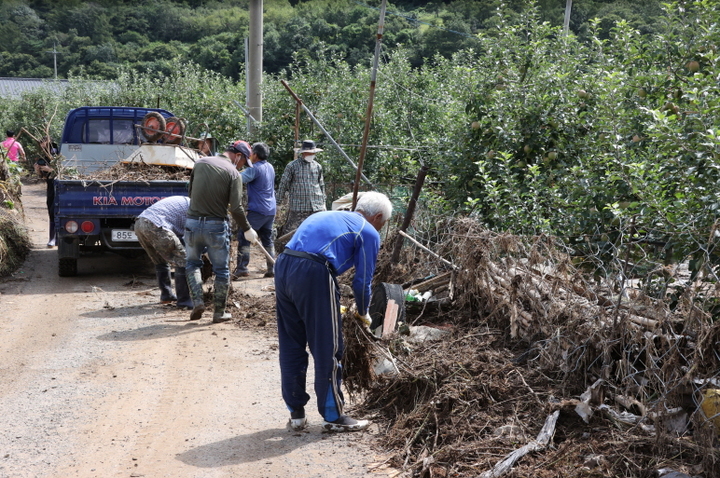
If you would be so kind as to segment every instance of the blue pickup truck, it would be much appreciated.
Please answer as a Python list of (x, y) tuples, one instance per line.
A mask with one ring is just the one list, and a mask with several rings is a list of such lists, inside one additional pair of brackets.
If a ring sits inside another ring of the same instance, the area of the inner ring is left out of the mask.
[[(149, 206), (165, 197), (175, 195), (187, 195), (187, 181), (167, 180), (128, 181), (103, 179), (103, 171), (132, 156), (143, 146), (143, 135), (138, 127), (149, 112), (157, 112), (165, 118), (174, 117), (170, 112), (160, 109), (133, 107), (80, 107), (69, 112), (65, 122), (60, 148), (62, 162), (55, 184), (55, 217), (58, 251), (58, 272), (60, 276), (75, 276), (78, 271), (78, 259), (82, 252), (99, 252), (108, 251), (131, 257), (142, 255), (143, 251), (133, 231), (134, 219)], [(82, 179), (67, 179), (67, 170), (82, 175)], [(178, 147), (167, 144), (166, 148)]]

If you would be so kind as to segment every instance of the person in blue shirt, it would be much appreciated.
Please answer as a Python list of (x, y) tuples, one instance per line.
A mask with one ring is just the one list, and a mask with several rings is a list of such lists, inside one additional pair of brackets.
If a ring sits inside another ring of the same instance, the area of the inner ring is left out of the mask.
[(352, 284), (357, 308), (356, 316), (367, 323), (372, 281), (380, 244), (379, 232), (392, 214), (392, 205), (384, 194), (366, 191), (358, 201), (354, 212), (336, 211), (317, 212), (304, 220), (275, 264), (275, 285), (282, 395), (291, 415), (288, 425), (291, 430), (302, 430), (307, 424), (304, 408), (310, 397), (305, 391), (308, 362), (307, 346), (312, 354), (315, 366), (315, 391), (318, 409), (324, 420), (322, 425), (326, 430), (340, 432), (366, 429), (368, 420), (357, 420), (343, 414), (344, 397), (341, 391), (343, 344), (340, 298), (337, 276), (354, 266), (355, 274)]
[[(270, 255), (274, 257), (273, 226), (276, 213), (276, 201), (274, 188), (275, 176), (275, 169), (268, 161), (270, 151), (268, 146), (264, 143), (259, 142), (252, 145), (252, 151), (246, 162), (246, 167), (241, 174), (244, 186), (246, 185), (248, 198), (247, 219), (251, 226), (258, 234), (261, 243)], [(248, 266), (250, 259), (250, 242), (246, 240), (242, 232), (238, 230), (238, 251), (236, 268), (232, 276), (233, 280), (249, 276)], [(273, 263), (268, 258), (266, 271), (263, 277), (273, 277)]]

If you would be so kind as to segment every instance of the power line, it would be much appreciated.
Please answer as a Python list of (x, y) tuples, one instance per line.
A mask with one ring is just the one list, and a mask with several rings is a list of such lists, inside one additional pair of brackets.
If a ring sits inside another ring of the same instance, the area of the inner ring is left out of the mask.
[[(365, 147), (375, 149), (396, 150), (415, 151), (419, 151), (427, 149), (435, 148), (435, 146), (429, 146), (431, 145), (423, 146), (413, 147), (397, 145), (368, 145)], [(360, 147), (360, 144), (348, 144), (338, 143), (338, 146), (347, 147)], [(294, 142), (297, 144), (302, 143), (302, 140), (298, 140)], [(325, 143), (318, 143), (318, 146), (323, 146)]]
[[(410, 147), (389, 145), (368, 145), (366, 146), (369, 150), (370, 148), (375, 149), (399, 150), (412, 151), (418, 151), (431, 148), (431, 146)], [(347, 147), (360, 147), (360, 144), (340, 144), (340, 146)]]

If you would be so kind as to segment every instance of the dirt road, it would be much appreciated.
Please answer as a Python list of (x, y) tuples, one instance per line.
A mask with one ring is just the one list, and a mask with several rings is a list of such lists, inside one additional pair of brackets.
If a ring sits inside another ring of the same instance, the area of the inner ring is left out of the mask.
[[(130, 260), (109, 254), (80, 258), (78, 277), (62, 278), (57, 276), (56, 250), (45, 248), (47, 225), (44, 184), (25, 184), (23, 199), (34, 248), (25, 265), (11, 277), (0, 280), (0, 477), (284, 477), (352, 477), (379, 476), (367, 465), (383, 461), (369, 447), (378, 429), (359, 434), (322, 434), (314, 400), (310, 404), (310, 432), (294, 434), (284, 429), (288, 414), (280, 397), (277, 343), (272, 322), (265, 327), (240, 327), (233, 322), (212, 325), (206, 316), (198, 323), (189, 323), (187, 313), (159, 304), (152, 265), (145, 258)], [(235, 285), (257, 294), (271, 279), (254, 279)], [(264, 259), (252, 261), (264, 267)]]

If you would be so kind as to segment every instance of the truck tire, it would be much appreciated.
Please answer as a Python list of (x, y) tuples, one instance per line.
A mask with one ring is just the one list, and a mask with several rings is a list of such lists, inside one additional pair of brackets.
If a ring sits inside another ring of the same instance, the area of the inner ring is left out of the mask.
[(166, 125), (165, 129), (166, 133), (163, 137), (163, 141), (168, 144), (177, 144), (181, 142), (185, 133), (186, 129), (185, 123), (182, 119), (175, 117), (171, 117), (166, 120)]
[(159, 112), (149, 112), (143, 117), (141, 131), (148, 142), (156, 142), (163, 136), (166, 129), (166, 120)]
[(58, 269), (58, 275), (61, 277), (71, 277), (77, 275), (77, 258), (59, 258)]

